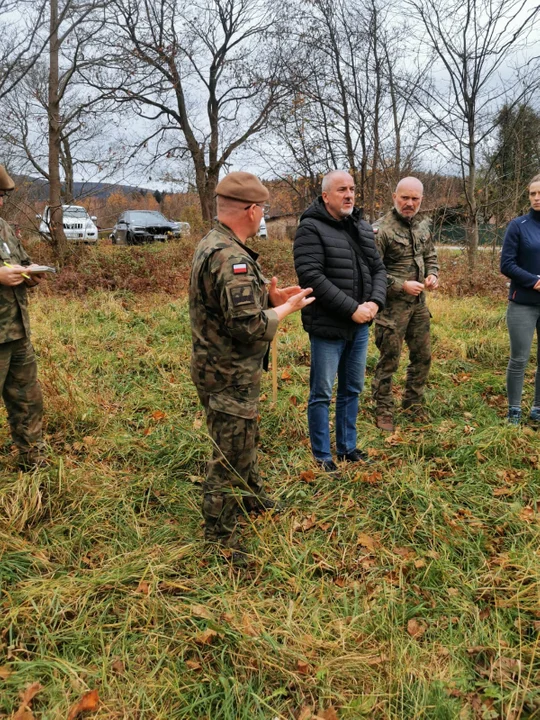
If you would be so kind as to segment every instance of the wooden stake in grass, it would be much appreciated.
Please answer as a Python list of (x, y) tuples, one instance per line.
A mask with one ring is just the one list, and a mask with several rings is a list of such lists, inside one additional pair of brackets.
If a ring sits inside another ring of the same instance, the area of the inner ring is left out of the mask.
[(272, 402), (275, 404), (277, 401), (277, 332), (272, 339), (271, 348), (272, 372)]

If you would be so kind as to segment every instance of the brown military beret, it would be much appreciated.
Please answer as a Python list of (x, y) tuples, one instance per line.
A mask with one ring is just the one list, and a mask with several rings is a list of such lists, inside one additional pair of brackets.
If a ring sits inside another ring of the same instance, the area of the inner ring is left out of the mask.
[(8, 174), (3, 165), (0, 165), (0, 190), (6, 191), (10, 191), (14, 190), (15, 186), (14, 182)]
[(216, 195), (251, 203), (265, 203), (269, 198), (269, 192), (267, 189), (256, 176), (248, 172), (234, 171), (225, 176), (218, 184), (216, 188)]

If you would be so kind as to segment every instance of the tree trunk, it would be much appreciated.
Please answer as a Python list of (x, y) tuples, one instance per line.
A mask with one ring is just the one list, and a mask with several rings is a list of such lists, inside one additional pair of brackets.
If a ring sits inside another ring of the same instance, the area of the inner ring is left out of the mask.
[(61, 164), (64, 171), (64, 185), (63, 200), (65, 204), (72, 204), (74, 200), (73, 189), (74, 180), (73, 171), (73, 161), (69, 139), (65, 137), (61, 139), (60, 154)]
[(468, 215), (466, 227), (467, 247), (469, 267), (474, 270), (476, 262), (479, 242), (478, 221), (478, 205), (476, 197), (476, 147), (474, 141), (474, 120), (469, 121), (469, 139), (468, 176), (466, 181), (467, 191)]
[(49, 139), (49, 205), (50, 209), (49, 226), (52, 246), (56, 262), (61, 265), (66, 261), (68, 254), (68, 247), (63, 225), (63, 221), (60, 174), (60, 103), (58, 95), (59, 85), (59, 55), (58, 22), (58, 5), (57, 0), (50, 0), (50, 57), (48, 101)]

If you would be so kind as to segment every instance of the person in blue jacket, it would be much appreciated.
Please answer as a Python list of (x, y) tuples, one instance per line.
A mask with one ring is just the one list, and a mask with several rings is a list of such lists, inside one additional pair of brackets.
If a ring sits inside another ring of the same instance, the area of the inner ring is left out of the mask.
[(507, 323), (510, 340), (510, 358), (507, 370), (508, 422), (516, 425), (520, 423), (522, 414), (521, 407), (525, 370), (530, 354), (535, 328), (539, 341), (533, 405), (530, 414), (530, 420), (540, 424), (540, 173), (531, 179), (528, 187), (531, 209), (527, 214), (514, 219), (509, 223), (504, 239), (501, 257), (501, 272), (511, 280), (507, 313)]

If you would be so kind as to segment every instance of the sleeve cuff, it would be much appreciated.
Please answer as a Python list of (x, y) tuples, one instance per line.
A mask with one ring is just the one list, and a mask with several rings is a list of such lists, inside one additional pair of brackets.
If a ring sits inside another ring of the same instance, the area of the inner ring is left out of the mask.
[(264, 311), (264, 313), (267, 318), (267, 326), (266, 331), (264, 335), (261, 339), (265, 341), (271, 341), (274, 337), (277, 331), (279, 320), (277, 314), (273, 308), (270, 308)]

